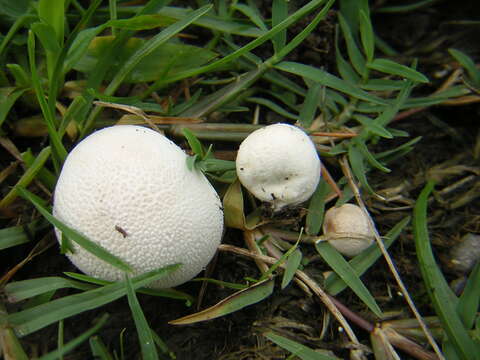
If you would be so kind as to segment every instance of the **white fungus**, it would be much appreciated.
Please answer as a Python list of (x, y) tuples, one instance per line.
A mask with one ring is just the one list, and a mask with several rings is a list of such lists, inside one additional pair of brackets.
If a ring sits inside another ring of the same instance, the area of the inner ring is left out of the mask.
[(374, 242), (374, 234), (372, 229), (370, 228), (369, 221), (360, 207), (356, 205), (347, 203), (337, 207), (330, 208), (325, 214), (323, 226), (323, 233), (322, 240), (326, 240), (341, 253), (349, 257), (355, 256), (368, 247)]
[(286, 206), (299, 204), (309, 199), (317, 187), (320, 177), (321, 164), (314, 145), (306, 133), (297, 127), (287, 124), (279, 123), (262, 128), (253, 132), (241, 143), (236, 160), (236, 168), (239, 179), (243, 186), (249, 190), (259, 200), (270, 203), (274, 210), (279, 210)]
[[(223, 229), (223, 213), (219, 197), (204, 175), (198, 171), (187, 169), (186, 154), (179, 147), (162, 135), (152, 130), (138, 126), (124, 125), (106, 128), (94, 133), (79, 143), (71, 152), (66, 159), (55, 190), (53, 213), (63, 222), (132, 266), (136, 275), (176, 263), (182, 263), (181, 268), (150, 286), (158, 288), (172, 287), (188, 281), (200, 272), (211, 260), (221, 240)], [(111, 281), (123, 279), (124, 275), (121, 271), (106, 263), (72, 242), (75, 251), (67, 255), (76, 267), (88, 275)], [(57, 239), (61, 240), (61, 233), (57, 230)]]

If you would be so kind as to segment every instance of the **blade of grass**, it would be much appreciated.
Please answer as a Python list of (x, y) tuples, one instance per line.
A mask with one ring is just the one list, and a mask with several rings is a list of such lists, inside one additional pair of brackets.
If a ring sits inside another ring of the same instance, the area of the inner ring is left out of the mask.
[(159, 46), (164, 43), (206, 13), (212, 8), (212, 5), (206, 5), (201, 8), (191, 12), (188, 16), (166, 28), (148, 41), (144, 43), (142, 47), (137, 50), (123, 65), (119, 70), (106, 89), (105, 94), (110, 95), (114, 92), (130, 72), (141, 60), (143, 58), (155, 50)]
[[(193, 11), (181, 20), (167, 27), (158, 34), (144, 43), (123, 65), (118, 71), (110, 83), (104, 91), (104, 95), (112, 95), (126, 77), (141, 60), (146, 56), (150, 54), (161, 45), (166, 42), (182, 30), (209, 11), (212, 7), (212, 5), (207, 5), (197, 10)], [(95, 119), (100, 114), (102, 107), (96, 107), (89, 116), (83, 128), (81, 136), (84, 136), (91, 128)], [(111, 46), (115, 46), (116, 41), (114, 41)]]
[(374, 59), (375, 42), (373, 29), (369, 14), (362, 10), (361, 10), (359, 14), (360, 30), (360, 34), (364, 52), (366, 56), (368, 62), (370, 62)]
[(366, 61), (358, 47), (354, 38), (351, 30), (349, 25), (343, 16), (341, 12), (338, 15), (339, 23), (347, 46), (347, 50), (350, 61), (353, 67), (356, 71), (362, 78), (366, 78), (368, 70), (366, 66)]
[(458, 50), (452, 48), (448, 50), (451, 55), (467, 70), (469, 76), (472, 80), (476, 86), (480, 86), (480, 71), (476, 66), (474, 61), (469, 56), (462, 52)]
[(366, 176), (367, 170), (364, 161), (364, 157), (362, 153), (358, 148), (354, 142), (350, 142), (348, 145), (348, 159), (354, 174), (360, 182), (364, 188), (372, 194), (375, 194), (374, 190), (371, 187)]
[(337, 251), (326, 241), (317, 241), (315, 244), (317, 251), (321, 256), (335, 272), (369, 308), (373, 313), (379, 317), (382, 317), (382, 312), (375, 300), (363, 283), (352, 267), (344, 258), (341, 254)]
[(101, 328), (105, 325), (109, 317), (109, 314), (104, 314), (97, 322), (93, 327), (86, 331), (76, 338), (72, 340), (59, 349), (52, 352), (39, 358), (38, 360), (56, 360), (65, 354), (66, 354), (74, 349), (84, 342), (91, 336), (94, 334)]
[(386, 105), (385, 101), (364, 91), (329, 73), (311, 66), (293, 62), (287, 62), (286, 61), (275, 65), (275, 68), (304, 77), (351, 96), (365, 101), (375, 103), (373, 104)]
[(232, 8), (238, 11), (239, 11), (246, 16), (259, 28), (264, 32), (268, 31), (268, 29), (257, 7), (253, 4), (254, 6), (243, 4), (236, 3), (232, 4)]
[(46, 147), (42, 149), (42, 150), (29, 168), (25, 172), (20, 178), (17, 183), (5, 196), (0, 202), (0, 209), (6, 208), (19, 196), (20, 188), (28, 186), (35, 178), (38, 173), (43, 167), (46, 161), (47, 161), (51, 154), (50, 147)]
[[(183, 300), (186, 302), (186, 306), (191, 306), (191, 304), (195, 302), (195, 298), (186, 293), (182, 292), (178, 290), (165, 288), (165, 289), (140, 288), (136, 291), (139, 293), (145, 294), (153, 296), (170, 298), (174, 299)], [(64, 272), (65, 275), (77, 280), (93, 284), (100, 285), (104, 285), (113, 284), (114, 282), (103, 280), (96, 278), (83, 274), (68, 272)]]
[(480, 359), (480, 349), (479, 345), (474, 343), (467, 332), (456, 310), (458, 300), (452, 292), (435, 261), (430, 243), (427, 225), (427, 211), (428, 197), (434, 188), (434, 181), (429, 181), (422, 191), (416, 203), (414, 210), (414, 220), (413, 225), (416, 250), (421, 272), (429, 297), (436, 312), (442, 323), (445, 332), (449, 340), (456, 350), (461, 359)]
[(371, 62), (367, 63), (367, 67), (374, 70), (389, 74), (396, 75), (409, 79), (416, 82), (424, 83), (428, 83), (429, 79), (425, 76), (419, 72), (409, 67), (397, 63), (387, 59), (376, 59)]
[(301, 108), (298, 120), (302, 126), (306, 129), (310, 127), (314, 119), (317, 109), (320, 97), (321, 92), (324, 86), (318, 83), (314, 83), (308, 90), (306, 95), (305, 100)]
[[(382, 256), (382, 254), (378, 246), (374, 245), (365, 250), (349, 261), (349, 263), (357, 276), (361, 276), (366, 271), (375, 264), (378, 259)], [(325, 288), (328, 293), (334, 296), (338, 294), (348, 287), (348, 286), (337, 273), (333, 273), (327, 277), (325, 281)], [(384, 245), (387, 250), (398, 237), (410, 221), (410, 217), (406, 217), (398, 223), (389, 231), (385, 237)]]
[(339, 358), (323, 354), (320, 352), (312, 349), (299, 343), (279, 335), (269, 332), (271, 333), (264, 334), (264, 336), (279, 346), (291, 352), (293, 357), (297, 357), (303, 360), (339, 360)]
[[(224, 57), (208, 65), (198, 68), (182, 72), (176, 75), (160, 81), (154, 84), (148, 91), (154, 91), (160, 86), (189, 77), (197, 76), (203, 73), (215, 70), (219, 67), (229, 63), (269, 40), (278, 33), (285, 29), (305, 16), (326, 1), (324, 0), (312, 0), (283, 21), (279, 24), (275, 26), (266, 33), (260, 36), (246, 45)], [(297, 42), (292, 41), (281, 51), (281, 53), (273, 56), (269, 64), (277, 62), (277, 57), (280, 59), (291, 51), (291, 47), (298, 45)], [(327, 3), (330, 5), (335, 1), (331, 0)]]
[(4, 287), (5, 294), (10, 302), (16, 302), (30, 298), (50, 291), (66, 288), (72, 288), (84, 291), (94, 289), (97, 287), (95, 286), (60, 277), (44, 277), (18, 281), (9, 283)]
[(31, 202), (40, 213), (43, 216), (54, 226), (60, 230), (63, 234), (86, 250), (107, 263), (123, 271), (134, 271), (126, 262), (110, 253), (104, 248), (88, 239), (84, 236), (75, 230), (70, 228), (50, 214), (48, 210), (41, 205), (41, 199), (36, 196), (25, 189), (18, 186), (18, 192), (22, 197)]
[(28, 36), (28, 56), (30, 63), (30, 69), (33, 87), (34, 87), (37, 99), (40, 105), (48, 130), (49, 135), (52, 145), (52, 152), (54, 156), (54, 161), (58, 162), (55, 167), (59, 168), (59, 164), (63, 163), (67, 155), (67, 152), (62, 143), (59, 135), (56, 129), (56, 120), (55, 115), (51, 110), (46, 100), (39, 76), (37, 70), (35, 58), (36, 57), (35, 50), (35, 34), (30, 30)]
[(467, 283), (463, 292), (459, 300), (457, 307), (457, 311), (464, 324), (467, 329), (471, 329), (473, 326), (476, 319), (480, 301), (480, 286), (477, 285), (480, 284), (480, 261), (476, 265), (469, 276)]
[[(62, 319), (96, 308), (120, 298), (126, 294), (126, 288), (124, 282), (115, 283), (81, 293), (60, 298), (38, 306), (8, 315), (7, 319), (8, 323), (12, 326), (17, 334), (24, 336), (43, 328)], [(155, 281), (178, 269), (180, 264), (172, 265), (143, 274), (133, 278), (132, 281), (134, 289), (145, 286), (150, 283)]]
[(309, 235), (316, 235), (318, 234), (323, 223), (324, 212), (325, 208), (325, 199), (330, 191), (330, 187), (328, 183), (322, 177), (310, 201), (306, 219), (306, 233)]
[(89, 340), (90, 348), (93, 356), (100, 359), (101, 360), (114, 360), (114, 357), (111, 355), (106, 346), (99, 336), (91, 336)]
[(297, 270), (298, 270), (302, 260), (302, 254), (300, 250), (299, 249), (295, 249), (288, 257), (286, 262), (284, 271), (282, 279), (281, 288), (284, 289), (288, 286), (293, 279)]
[[(285, 0), (273, 0), (272, 7), (272, 27), (276, 26), (283, 21), (288, 17), (288, 2)], [(271, 39), (273, 44), (274, 53), (279, 53), (283, 48), (286, 44), (286, 28), (278, 33)]]
[(169, 324), (176, 325), (191, 324), (216, 318), (226, 315), (263, 300), (272, 294), (274, 287), (274, 279), (268, 279), (255, 284), (245, 289), (238, 291), (214, 305), (204, 310), (175, 320), (169, 321)]
[(29, 90), (28, 88), (20, 88), (20, 89), (12, 87), (11, 89), (6, 88), (0, 89), (0, 127), (6, 119), (8, 114), (15, 103), (23, 94)]
[(152, 335), (150, 328), (140, 305), (137, 298), (130, 278), (125, 273), (125, 279), (126, 291), (129, 305), (135, 324), (140, 344), (142, 355), (142, 359), (147, 360), (155, 360), (159, 358), (155, 344)]
[(0, 230), (0, 250), (1, 250), (21, 244), (31, 241), (36, 231), (40, 231), (43, 230), (49, 226), (47, 222), (40, 221), (36, 220), (28, 224), (6, 228)]

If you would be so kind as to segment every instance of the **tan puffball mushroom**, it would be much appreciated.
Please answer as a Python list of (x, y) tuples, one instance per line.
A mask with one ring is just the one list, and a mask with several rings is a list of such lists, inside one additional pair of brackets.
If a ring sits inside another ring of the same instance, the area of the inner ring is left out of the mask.
[(355, 256), (368, 247), (374, 242), (374, 233), (369, 225), (369, 221), (360, 207), (356, 205), (347, 203), (338, 207), (330, 208), (325, 214), (323, 226), (323, 234), (322, 239), (327, 241), (341, 253), (346, 256), (351, 257)]
[(315, 146), (307, 134), (298, 127), (287, 124), (280, 123), (261, 128), (253, 132), (241, 143), (236, 160), (236, 169), (240, 182), (259, 200), (270, 203), (275, 211), (279, 210), (286, 206), (299, 204), (309, 199), (315, 190), (319, 182), (321, 165)]
[[(79, 143), (70, 153), (65, 162), (55, 189), (53, 213), (60, 220), (132, 266), (136, 275), (176, 263), (183, 264), (179, 269), (150, 286), (158, 288), (173, 287), (188, 281), (202, 271), (214, 255), (221, 240), (223, 229), (223, 214), (221, 202), (215, 190), (201, 172), (188, 169), (186, 163), (187, 155), (176, 145), (158, 132), (140, 126), (122, 125), (103, 129), (92, 134)], [(88, 275), (111, 281), (121, 280), (125, 277), (122, 271), (106, 263), (72, 242), (74, 249), (68, 256), (75, 266)], [(61, 232), (56, 230), (57, 238), (61, 240)]]

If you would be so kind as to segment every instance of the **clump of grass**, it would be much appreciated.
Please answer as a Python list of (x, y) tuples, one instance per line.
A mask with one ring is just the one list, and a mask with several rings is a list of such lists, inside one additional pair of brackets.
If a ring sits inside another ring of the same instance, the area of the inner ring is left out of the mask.
[[(8, 302), (29, 301), (10, 314), (0, 300), (0, 348), (6, 358), (28, 359), (20, 338), (58, 322), (58, 346), (41, 359), (58, 359), (89, 339), (91, 354), (103, 359), (125, 359), (125, 349), (110, 349), (102, 342), (101, 329), (109, 320), (104, 314), (87, 331), (65, 344), (63, 338), (65, 319), (126, 296), (135, 322), (143, 359), (175, 357), (150, 324), (135, 293), (183, 300), (190, 306), (194, 297), (176, 290), (154, 291), (143, 287), (175, 269), (175, 265), (112, 284), (80, 274), (67, 273), (67, 277), (52, 276), (13, 281), (16, 272), (53, 245), (50, 223), (67, 235), (60, 248), (66, 251), (71, 240), (113, 265), (128, 272), (129, 266), (51, 216), (49, 205), (58, 175), (70, 147), (97, 128), (117, 123), (115, 108), (133, 113), (122, 116), (119, 123), (146, 123), (187, 141), (193, 153), (187, 165), (204, 171), (222, 191), (227, 226), (243, 231), (247, 249), (225, 244), (219, 251), (230, 252), (253, 259), (262, 274), (238, 284), (208, 278), (204, 280), (236, 291), (214, 306), (173, 321), (171, 325), (190, 324), (226, 315), (276, 295), (276, 279), (280, 277), (282, 290), (294, 283), (309, 296), (317, 296), (341, 325), (353, 346), (351, 357), (363, 358), (364, 348), (350, 324), (355, 324), (370, 334), (374, 355), (397, 357), (394, 346), (418, 358), (434, 358), (434, 354), (402, 333), (402, 327), (388, 322), (377, 328), (333, 297), (348, 288), (380, 323), (384, 313), (361, 276), (384, 256), (396, 272), (387, 250), (409, 224), (409, 217), (402, 220), (372, 246), (348, 262), (327, 243), (317, 243), (326, 204), (337, 198), (337, 205), (355, 198), (364, 208), (363, 197), (383, 199), (369, 181), (370, 171), (390, 172), (389, 164), (411, 152), (420, 138), (408, 139), (384, 152), (374, 153), (374, 144), (409, 137), (392, 122), (417, 110), (479, 93), (480, 75), (472, 59), (455, 49), (451, 54), (469, 73), (463, 84), (450, 83), (428, 96), (412, 96), (413, 88), (430, 80), (417, 69), (416, 59), (403, 65), (388, 57), (393, 51), (376, 35), (367, 1), (338, 1), (335, 47), (336, 72), (325, 71), (320, 64), (306, 64), (288, 58), (332, 11), (335, 0), (312, 0), (300, 7), (283, 0), (274, 0), (268, 19), (255, 1), (218, 1), (213, 5), (200, 0), (195, 10), (159, 0), (150, 0), (140, 7), (123, 2), (94, 0), (86, 7), (76, 0), (0, 2), (8, 32), (0, 38), (0, 122), (3, 146), (16, 161), (1, 171), (0, 181), (12, 183), (0, 201), (5, 229), (0, 230), (0, 252), (20, 245), (36, 243), (25, 260), (2, 275), (0, 284)], [(217, 158), (217, 152), (201, 143), (232, 142), (228, 149), (234, 152), (238, 142), (265, 122), (252, 108), (296, 123), (310, 133), (321, 155), (340, 165), (343, 174), (333, 186), (322, 180), (308, 205), (307, 215), (297, 213), (295, 222), (305, 229), (299, 232), (284, 226), (289, 219), (262, 217), (262, 208), (246, 195), (237, 180), (233, 161)], [(433, 185), (429, 183), (421, 194), (413, 216), (418, 259), (428, 293), (443, 330), (435, 340), (412, 303), (408, 302), (417, 317), (415, 326), (421, 328), (439, 358), (443, 356), (435, 342), (440, 341), (446, 358), (476, 358), (480, 352), (478, 340), (478, 266), (474, 269), (460, 298), (451, 292), (432, 255), (426, 223), (426, 202)], [(304, 271), (308, 265), (299, 244), (312, 244), (333, 271), (321, 285)], [(316, 351), (272, 332), (264, 336), (301, 359), (333, 359), (335, 354)], [(430, 0), (406, 7), (379, 9), (385, 12), (408, 11), (430, 4)], [(26, 148), (16, 143), (19, 136), (43, 139)], [(309, 23), (292, 36), (292, 26), (309, 17)], [(73, 289), (78, 292), (58, 298), (54, 296), (59, 289)], [(407, 301), (410, 296), (395, 272)], [(227, 121), (230, 116), (242, 120), (235, 124)]]

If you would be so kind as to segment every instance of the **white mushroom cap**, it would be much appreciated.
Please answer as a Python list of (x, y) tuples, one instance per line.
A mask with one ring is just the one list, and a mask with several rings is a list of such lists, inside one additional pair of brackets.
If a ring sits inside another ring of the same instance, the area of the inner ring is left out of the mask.
[[(189, 280), (199, 273), (211, 260), (221, 240), (223, 229), (223, 213), (220, 200), (214, 189), (202, 173), (187, 168), (186, 155), (179, 147), (162, 135), (145, 127), (125, 125), (111, 127), (98, 131), (81, 141), (68, 155), (57, 183), (54, 200), (54, 215), (66, 224), (100, 245), (132, 266), (136, 275), (175, 263), (183, 264), (177, 271), (151, 285), (158, 288), (173, 287)], [(72, 242), (75, 252), (67, 255), (76, 267), (88, 275), (111, 281), (123, 279), (123, 273)], [(61, 240), (61, 233), (57, 230), (57, 239)]]
[(236, 168), (239, 179), (243, 186), (249, 190), (255, 197), (262, 201), (271, 203), (274, 209), (278, 210), (288, 205), (297, 205), (309, 199), (315, 190), (320, 179), (320, 161), (314, 145), (310, 138), (300, 128), (287, 124), (279, 123), (262, 128), (253, 132), (241, 143), (236, 160)]
[(374, 234), (369, 225), (368, 219), (360, 207), (356, 205), (347, 203), (339, 207), (330, 208), (325, 214), (323, 227), (324, 239), (326, 240), (341, 253), (349, 257), (355, 256), (368, 247), (374, 242)]

